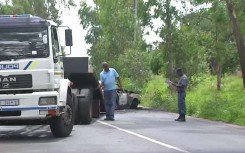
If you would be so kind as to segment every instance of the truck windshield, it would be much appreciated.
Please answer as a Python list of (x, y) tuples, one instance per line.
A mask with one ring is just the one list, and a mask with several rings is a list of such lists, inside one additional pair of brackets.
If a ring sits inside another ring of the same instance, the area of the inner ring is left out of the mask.
[(47, 28), (41, 27), (34, 27), (36, 28), (30, 27), (22, 27), (14, 28), (10, 27), (12, 28), (0, 28), (0, 60), (23, 59), (21, 58), (42, 58), (47, 57), (49, 56), (48, 41), (47, 32)]

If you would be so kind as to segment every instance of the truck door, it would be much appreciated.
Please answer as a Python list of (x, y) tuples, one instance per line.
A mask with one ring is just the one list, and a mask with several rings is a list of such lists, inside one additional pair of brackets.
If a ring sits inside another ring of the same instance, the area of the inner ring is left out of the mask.
[(60, 60), (59, 55), (61, 54), (61, 50), (58, 34), (57, 27), (51, 27), (52, 47), (53, 58), (54, 66), (54, 73), (57, 84), (59, 81), (59, 80), (64, 78), (63, 66), (63, 62)]

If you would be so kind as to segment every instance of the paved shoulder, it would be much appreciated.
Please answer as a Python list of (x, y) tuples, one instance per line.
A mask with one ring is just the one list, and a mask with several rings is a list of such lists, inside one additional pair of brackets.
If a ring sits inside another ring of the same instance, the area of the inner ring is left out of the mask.
[(137, 111), (119, 111), (115, 113), (116, 121), (103, 121), (103, 119), (96, 120), (90, 125), (79, 125), (75, 126), (71, 136), (66, 138), (54, 138), (50, 131), (49, 126), (26, 126), (6, 127), (0, 126), (0, 153), (39, 153), (48, 152), (71, 153), (76, 153), (80, 152), (87, 153), (244, 153), (245, 147), (245, 128), (231, 125), (192, 118), (187, 118), (187, 122), (182, 123), (173, 121), (177, 115), (170, 113), (155, 111), (147, 111), (143, 110)]
[(133, 111), (129, 112), (125, 111), (119, 111), (116, 116), (117, 122), (106, 122), (120, 128), (139, 134), (157, 141), (162, 143), (167, 144), (176, 148), (193, 153), (243, 153), (245, 149), (245, 128), (243, 127), (234, 126), (218, 122), (214, 122), (200, 119), (193, 118), (191, 117), (187, 118), (187, 122), (177, 122), (173, 121), (177, 115), (170, 113), (163, 112), (159, 111), (141, 111)]

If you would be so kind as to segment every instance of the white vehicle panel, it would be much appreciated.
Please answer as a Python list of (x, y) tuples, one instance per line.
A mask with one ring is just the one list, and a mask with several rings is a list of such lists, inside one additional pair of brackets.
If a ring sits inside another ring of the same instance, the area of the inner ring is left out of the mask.
[[(56, 110), (60, 107), (58, 106), (62, 106), (62, 103), (59, 102), (60, 96), (59, 98), (59, 93), (56, 91), (53, 91), (49, 92), (36, 92), (28, 94), (22, 94), (10, 95), (12, 94), (6, 95), (0, 95), (0, 99), (3, 100), (14, 100), (14, 99), (19, 101), (19, 105), (17, 106), (0, 106), (0, 110), (3, 111), (21, 111), (21, 116), (17, 116), (20, 118), (21, 117), (40, 117), (40, 113), (39, 110)], [(39, 103), (39, 98), (42, 97), (53, 97), (53, 96), (57, 97), (57, 105), (46, 105), (40, 106)], [(0, 117), (0, 120), (6, 119), (6, 117)], [(15, 118), (14, 116), (13, 118)]]

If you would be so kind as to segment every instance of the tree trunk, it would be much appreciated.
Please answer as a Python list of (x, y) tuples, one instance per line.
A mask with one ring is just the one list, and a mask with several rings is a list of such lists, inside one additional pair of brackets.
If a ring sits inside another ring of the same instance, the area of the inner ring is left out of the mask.
[(173, 81), (174, 77), (173, 70), (173, 59), (172, 44), (172, 35), (171, 20), (170, 4), (170, 1), (172, 0), (167, 0), (166, 3), (166, 11), (167, 17), (166, 17), (167, 33), (167, 37), (166, 41), (167, 45), (168, 57), (168, 72), (169, 70), (168, 75), (170, 76), (168, 76), (171, 81)]
[(218, 64), (217, 65), (217, 90), (220, 91), (221, 89), (221, 84), (222, 70), (222, 66)]
[(138, 0), (134, 0), (134, 9), (135, 13), (134, 11), (135, 15), (135, 23), (134, 36), (134, 40), (136, 43), (137, 37), (137, 29), (138, 23), (137, 25), (138, 21)]
[(233, 30), (233, 34), (235, 38), (238, 51), (239, 55), (241, 68), (243, 80), (243, 85), (245, 89), (245, 50), (244, 39), (242, 34), (240, 28), (239, 22), (237, 20), (236, 13), (234, 9), (234, 7), (232, 1), (233, 0), (226, 0), (226, 1), (228, 12), (232, 26)]
[(215, 67), (217, 78), (217, 90), (220, 91), (221, 89), (221, 79), (222, 71), (221, 62), (218, 58), (217, 55), (220, 55), (220, 49), (217, 47), (218, 43), (218, 24), (216, 21), (216, 28), (215, 37), (216, 35), (215, 39), (215, 43), (216, 57), (216, 63)]

